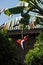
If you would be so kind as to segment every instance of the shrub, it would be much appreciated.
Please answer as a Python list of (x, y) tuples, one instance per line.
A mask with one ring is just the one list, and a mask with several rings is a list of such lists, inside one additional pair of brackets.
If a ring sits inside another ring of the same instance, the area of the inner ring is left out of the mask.
[(6, 32), (0, 31), (0, 65), (16, 65), (17, 63), (17, 59), (15, 57), (16, 53), (15, 52), (17, 48), (15, 44), (14, 43), (13, 45), (11, 41), (13, 40), (9, 40), (8, 36), (4, 33)]
[(28, 51), (28, 52), (25, 57), (25, 61), (23, 61), (27, 64), (25, 65), (43, 65), (43, 33), (42, 31), (36, 39), (36, 43), (34, 45), (34, 49)]

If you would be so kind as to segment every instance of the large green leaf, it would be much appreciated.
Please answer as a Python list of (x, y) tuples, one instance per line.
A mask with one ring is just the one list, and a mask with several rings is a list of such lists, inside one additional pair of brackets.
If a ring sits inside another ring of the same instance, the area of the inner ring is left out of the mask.
[(17, 6), (19, 7), (9, 8), (7, 10), (5, 9), (4, 13), (9, 16), (9, 15), (13, 14), (17, 14), (22, 13), (23, 9), (24, 11), (24, 6)]
[[(43, 4), (40, 5), (40, 3), (43, 3), (41, 0), (21, 0), (19, 1), (24, 1), (29, 3), (30, 5), (34, 6), (34, 7), (42, 12), (43, 12), (43, 7), (42, 9)], [(41, 5), (42, 5), (42, 6), (41, 7)]]

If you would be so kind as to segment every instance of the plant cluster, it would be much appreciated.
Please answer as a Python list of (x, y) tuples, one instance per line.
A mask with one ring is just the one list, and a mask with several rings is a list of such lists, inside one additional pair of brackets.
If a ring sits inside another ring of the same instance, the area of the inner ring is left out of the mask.
[(17, 60), (15, 56), (16, 56), (16, 53), (15, 52), (17, 48), (15, 44), (12, 44), (12, 40), (9, 38), (8, 37), (5, 33), (4, 31), (0, 31), (0, 65), (16, 65), (17, 64)]
[(43, 65), (43, 32), (39, 33), (41, 34), (36, 38), (36, 43), (34, 45), (34, 49), (29, 50), (25, 57), (25, 61), (26, 65)]

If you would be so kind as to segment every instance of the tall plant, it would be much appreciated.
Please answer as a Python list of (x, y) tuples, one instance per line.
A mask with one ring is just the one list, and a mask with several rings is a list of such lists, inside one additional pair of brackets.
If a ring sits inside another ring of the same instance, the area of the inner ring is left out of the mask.
[[(20, 21), (19, 21), (21, 24), (24, 24), (24, 27), (25, 27), (25, 25), (29, 24), (30, 19), (32, 16), (35, 17), (35, 20), (34, 22), (36, 26), (36, 24), (40, 24), (43, 25), (43, 0), (20, 0), (21, 3), (17, 6), (16, 7), (12, 7), (12, 8), (5, 8), (5, 9), (0, 10), (0, 13), (4, 12), (4, 14), (8, 15), (9, 16), (14, 14), (15, 15), (15, 14), (21, 14), (21, 16), (22, 18), (20, 19)], [(33, 14), (30, 14), (30, 12), (33, 12)], [(33, 14), (34, 14), (34, 15)], [(33, 22), (33, 21), (32, 22)]]
[[(4, 11), (5, 14), (9, 16), (9, 15), (12, 15), (13, 14), (15, 15), (15, 14), (21, 14), (22, 18), (20, 21), (20, 23), (26, 25), (29, 24), (29, 21), (31, 17), (32, 16), (36, 18), (35, 22), (37, 25), (38, 23), (40, 24), (43, 25), (43, 1), (42, 0), (20, 0), (21, 1), (21, 4), (15, 7), (10, 8), (2, 10)], [(30, 12), (33, 12), (33, 14), (30, 14)], [(34, 15), (33, 15), (34, 14)]]

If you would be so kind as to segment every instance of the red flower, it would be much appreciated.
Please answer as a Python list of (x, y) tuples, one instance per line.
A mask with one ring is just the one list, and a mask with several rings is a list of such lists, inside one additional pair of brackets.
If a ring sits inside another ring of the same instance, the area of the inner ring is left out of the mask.
[(21, 39), (16, 40), (17, 43), (20, 44), (21, 44)]
[(21, 39), (16, 40), (17, 43), (20, 44), (21, 44), (21, 41), (24, 40), (25, 41), (26, 40), (27, 42), (28, 38), (28, 34), (27, 36), (23, 36), (25, 37), (21, 40)]
[(26, 36), (24, 36), (24, 40), (28, 40), (28, 35)]

